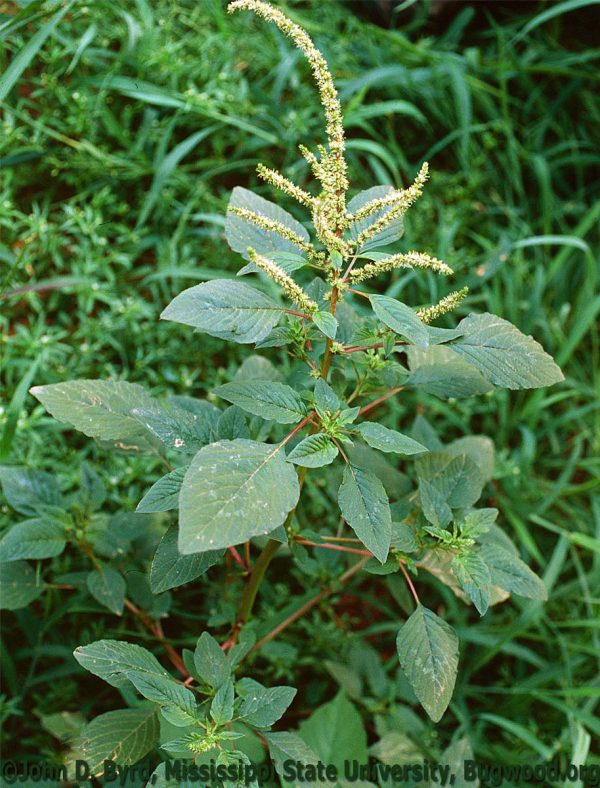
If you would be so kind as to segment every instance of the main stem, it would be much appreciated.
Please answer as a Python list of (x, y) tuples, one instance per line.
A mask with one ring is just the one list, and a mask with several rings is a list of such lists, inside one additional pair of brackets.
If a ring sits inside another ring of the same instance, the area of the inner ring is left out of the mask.
[[(258, 590), (268, 566), (279, 549), (281, 543), (271, 538), (264, 547), (254, 565), (238, 608), (234, 632), (232, 636), (231, 642), (235, 642), (240, 629), (249, 619), (252, 611)], [(326, 379), (330, 368), (332, 357), (331, 349), (332, 345), (331, 341), (328, 337), (321, 367), (321, 378)], [(335, 286), (332, 290), (330, 305), (330, 313), (335, 315), (339, 291)], [(304, 467), (298, 471), (300, 494), (308, 468)], [(287, 528), (291, 522), (297, 505), (289, 513), (283, 526)], [(309, 421), (308, 417), (296, 429), (295, 433)]]

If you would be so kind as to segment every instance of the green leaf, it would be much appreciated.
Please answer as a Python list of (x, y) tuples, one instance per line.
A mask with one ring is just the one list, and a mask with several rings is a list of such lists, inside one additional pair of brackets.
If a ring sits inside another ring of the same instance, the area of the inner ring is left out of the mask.
[(344, 762), (356, 760), (360, 763), (367, 763), (367, 739), (362, 720), (356, 708), (341, 691), (333, 700), (318, 708), (309, 719), (301, 723), (299, 730), (300, 735), (305, 742), (319, 757), (323, 763), (336, 765), (340, 774), (344, 774)]
[[(404, 231), (403, 218), (399, 216), (387, 224), (385, 228), (364, 243), (357, 251), (361, 253), (394, 243), (402, 237)], [(381, 185), (369, 188), (358, 193), (349, 202), (347, 208), (350, 213), (355, 213), (367, 203), (384, 197), (394, 190), (392, 186)], [(352, 222), (349, 227), (349, 237), (355, 241), (361, 231), (369, 227), (390, 211), (391, 207), (385, 207), (358, 221)], [(384, 255), (377, 259), (384, 259)]]
[(17, 610), (25, 607), (39, 596), (45, 590), (46, 584), (37, 578), (36, 574), (29, 564), (23, 561), (0, 564), (0, 609), (11, 610)]
[(58, 483), (53, 475), (38, 470), (15, 466), (0, 466), (0, 481), (5, 496), (9, 504), (20, 513), (31, 516), (39, 513), (40, 508), (47, 506), (62, 506), (62, 497)]
[(89, 511), (95, 511), (99, 509), (106, 499), (106, 490), (101, 478), (98, 474), (85, 460), (81, 465), (80, 475), (81, 479), (81, 486), (80, 499)]
[(190, 582), (202, 575), (212, 566), (219, 562), (223, 555), (224, 550), (214, 550), (192, 555), (180, 555), (178, 548), (178, 528), (172, 525), (165, 534), (159, 544), (152, 563), (150, 573), (150, 586), (153, 593), (157, 594)]
[(186, 472), (189, 466), (183, 466), (172, 471), (161, 478), (151, 487), (138, 504), (135, 512), (148, 513), (163, 512), (178, 508), (178, 502), (180, 489)]
[(234, 380), (249, 380), (272, 381), (283, 382), (283, 377), (280, 371), (271, 361), (260, 355), (249, 355), (242, 363), (237, 370), (234, 376)]
[[(225, 225), (225, 235), (230, 248), (246, 259), (249, 259), (247, 251), (250, 246), (258, 253), (274, 259), (273, 253), (281, 252), (296, 255), (302, 253), (301, 247), (272, 230), (265, 230), (249, 220), (237, 215), (230, 210), (233, 207), (249, 210), (266, 218), (274, 220), (282, 224), (308, 243), (310, 237), (304, 226), (297, 221), (293, 216), (276, 204), (242, 187), (235, 187), (232, 192), (227, 211)], [(254, 265), (250, 264), (240, 271), (240, 274), (258, 271)]]
[(445, 528), (452, 521), (453, 517), (452, 509), (446, 502), (444, 494), (435, 486), (424, 479), (419, 479), (419, 495), (422, 511), (427, 520), (436, 527)]
[(230, 402), (248, 412), (267, 420), (272, 420), (282, 424), (297, 423), (306, 415), (306, 407), (298, 394), (288, 385), (272, 381), (253, 381), (234, 381), (217, 387), (214, 392), (217, 396)]
[(287, 456), (287, 461), (305, 467), (313, 468), (320, 467), (330, 464), (338, 455), (338, 449), (332, 441), (330, 437), (324, 433), (318, 433), (307, 437), (298, 443)]
[(343, 479), (338, 494), (338, 502), (344, 518), (364, 544), (382, 564), (387, 560), (391, 537), (391, 516), (388, 497), (380, 480), (373, 472), (349, 464), (344, 467)]
[(342, 408), (343, 403), (332, 388), (320, 377), (316, 382), (314, 390), (315, 407), (320, 415), (326, 415), (328, 411), (334, 413)]
[(198, 640), (194, 653), (194, 664), (197, 672), (201, 679), (213, 688), (218, 689), (229, 678), (231, 670), (229, 662), (227, 657), (215, 639), (208, 633), (204, 631)]
[(547, 590), (543, 581), (517, 556), (495, 544), (484, 543), (481, 548), (481, 556), (489, 568), (492, 584), (517, 595), (532, 599), (544, 601), (548, 599)]
[[(297, 734), (290, 732), (267, 732), (262, 735), (268, 743), (270, 757), (274, 764), (275, 769), (281, 778), (283, 785), (286, 769), (290, 762), (299, 762), (304, 765), (315, 765), (319, 764), (319, 758), (309, 746)], [(301, 785), (307, 788), (319, 788), (318, 782), (303, 781)]]
[(157, 746), (159, 739), (159, 727), (155, 706), (107, 712), (97, 717), (86, 726), (78, 743), (78, 747), (92, 774), (97, 775), (103, 771), (104, 760), (112, 760), (120, 765), (127, 766), (135, 764)]
[(427, 328), (414, 311), (404, 304), (388, 296), (378, 295), (370, 295), (369, 297), (374, 311), (377, 317), (397, 334), (401, 335), (417, 346), (425, 348), (429, 346), (429, 338)]
[(481, 395), (493, 390), (493, 386), (475, 369), (470, 365), (459, 360), (453, 362), (446, 362), (442, 364), (424, 364), (413, 370), (406, 382), (407, 385), (417, 386), (426, 393), (446, 399), (453, 398), (465, 398), (475, 395)]
[(443, 448), (443, 452), (455, 456), (463, 454), (469, 457), (478, 468), (482, 479), (486, 482), (491, 480), (494, 474), (495, 454), (495, 449), (493, 441), (488, 436), (478, 435), (472, 435), (457, 439)]
[(467, 538), (476, 539), (490, 530), (498, 515), (498, 510), (494, 508), (482, 508), (465, 512), (464, 518), (459, 523), (460, 532), (462, 536)]
[(472, 506), (480, 497), (483, 486), (483, 481), (477, 467), (467, 456), (462, 454), (454, 457), (444, 453), (431, 452), (416, 459), (416, 471), (419, 478), (429, 482), (436, 487), (451, 508), (464, 508)]
[(36, 56), (48, 37), (54, 30), (66, 13), (70, 11), (74, 1), (70, 1), (61, 8), (43, 25), (31, 36), (27, 36), (27, 42), (16, 55), (12, 56), (11, 61), (0, 76), (0, 102), (4, 102), (14, 86)]
[(438, 722), (443, 715), (451, 699), (456, 679), (458, 664), (458, 638), (453, 629), (433, 612), (419, 604), (410, 617), (400, 629), (397, 639), (397, 649), (402, 669), (416, 696), (434, 722)]
[(248, 440), (239, 439), (232, 441), (222, 441), (209, 445), (198, 452), (186, 474), (180, 494), (180, 513), (179, 550), (185, 554), (213, 550), (238, 544), (260, 534), (266, 534), (283, 524), (287, 514), (297, 503), (299, 496), (298, 478), (293, 466), (286, 462), (280, 445), (270, 445)]
[(71, 425), (88, 436), (104, 440), (120, 441), (117, 446), (125, 448), (142, 440), (143, 449), (157, 440), (170, 447), (195, 450), (204, 443), (201, 417), (174, 405), (163, 405), (139, 385), (124, 381), (76, 380), (51, 385), (34, 387), (30, 391), (56, 419)]
[(120, 573), (108, 566), (102, 566), (102, 567), (89, 573), (87, 577), (87, 587), (91, 595), (101, 604), (118, 615), (122, 615), (124, 607), (124, 601), (126, 590), (126, 584), (124, 579)]
[(482, 617), (486, 613), (490, 602), (490, 596), (491, 576), (490, 571), (479, 550), (473, 550), (465, 554), (455, 557), (451, 563), (451, 567), (461, 587), (469, 597)]
[(182, 727), (188, 726), (197, 723), (196, 704), (195, 697), (191, 691), (175, 681), (170, 677), (166, 677), (150, 673), (132, 670), (127, 672), (127, 677), (138, 691), (146, 698), (163, 707), (163, 714), (170, 723)]
[(269, 727), (279, 720), (292, 702), (297, 692), (296, 688), (284, 686), (265, 688), (257, 684), (244, 698), (239, 709), (239, 716), (248, 724), (258, 728), (265, 728)]
[(22, 559), (41, 559), (53, 557), (61, 554), (66, 546), (63, 527), (57, 523), (47, 519), (39, 518), (35, 518), (16, 524), (8, 531), (0, 542), (0, 562), (7, 562)]
[(220, 725), (228, 722), (233, 718), (234, 695), (234, 689), (232, 679), (227, 679), (219, 688), (212, 701), (210, 708), (210, 715), (215, 722)]
[(312, 314), (313, 321), (319, 330), (327, 337), (331, 339), (335, 339), (338, 327), (338, 323), (335, 317), (330, 312), (324, 311), (320, 311)]
[(357, 430), (368, 444), (374, 448), (387, 453), (391, 452), (406, 455), (420, 454), (428, 451), (426, 447), (404, 434), (373, 422), (364, 422), (356, 426)]
[(228, 280), (214, 280), (186, 289), (172, 301), (161, 314), (161, 318), (191, 326), (218, 338), (246, 344), (258, 342), (266, 337), (282, 315), (284, 308), (260, 291), (245, 283)]
[(93, 674), (101, 678), (109, 684), (120, 689), (127, 688), (131, 686), (126, 673), (133, 671), (164, 678), (174, 681), (153, 655), (148, 650), (137, 645), (122, 641), (103, 639), (75, 649), (74, 656), (81, 666)]
[(218, 421), (215, 436), (215, 441), (222, 440), (234, 440), (239, 438), (250, 439), (250, 434), (246, 418), (246, 414), (242, 409), (235, 405), (231, 405), (225, 409)]
[(493, 384), (510, 389), (535, 388), (552, 385), (565, 379), (562, 372), (552, 359), (534, 339), (521, 333), (517, 328), (507, 321), (489, 313), (478, 315), (472, 314), (462, 320), (457, 327), (464, 335), (447, 345), (476, 368)]

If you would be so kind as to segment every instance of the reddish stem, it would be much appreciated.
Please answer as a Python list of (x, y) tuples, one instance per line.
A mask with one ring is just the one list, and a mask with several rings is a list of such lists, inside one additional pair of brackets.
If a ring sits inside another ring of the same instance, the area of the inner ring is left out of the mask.
[(362, 407), (359, 412), (360, 415), (363, 415), (379, 405), (380, 404), (405, 388), (406, 387), (400, 386), (392, 389), (384, 395)]
[(420, 605), (420, 600), (414, 585), (407, 571), (400, 561), (399, 565), (402, 572), (406, 580), (415, 601), (417, 605)]
[(295, 539), (297, 544), (326, 549), (371, 557), (374, 555), (370, 551), (333, 544), (327, 543), (319, 543), (308, 540), (300, 539)]
[(286, 444), (307, 424), (313, 420), (314, 416), (314, 412), (310, 412), (301, 422), (281, 441), (280, 448)]
[(235, 562), (245, 570), (247, 569), (247, 567), (236, 548), (231, 545), (228, 549)]

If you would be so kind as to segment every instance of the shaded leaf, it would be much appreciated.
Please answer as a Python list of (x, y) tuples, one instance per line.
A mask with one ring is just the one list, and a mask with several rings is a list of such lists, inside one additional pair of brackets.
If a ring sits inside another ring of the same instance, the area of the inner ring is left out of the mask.
[(379, 478), (371, 471), (349, 464), (344, 467), (343, 479), (338, 494), (338, 502), (343, 516), (359, 538), (381, 563), (385, 562), (388, 554), (391, 537), (391, 516), (388, 497)]

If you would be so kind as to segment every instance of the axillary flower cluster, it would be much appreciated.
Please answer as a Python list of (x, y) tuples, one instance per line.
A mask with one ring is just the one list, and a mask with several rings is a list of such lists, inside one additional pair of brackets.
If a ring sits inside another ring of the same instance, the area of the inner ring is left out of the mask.
[[(392, 189), (384, 196), (369, 201), (353, 213), (348, 211), (346, 201), (349, 185), (345, 156), (345, 136), (340, 100), (325, 59), (306, 32), (276, 8), (261, 0), (232, 0), (227, 11), (248, 10), (275, 24), (303, 53), (311, 66), (325, 116), (327, 146), (318, 145), (315, 153), (301, 145), (300, 149), (321, 189), (319, 194), (314, 196), (292, 182), (279, 172), (259, 164), (256, 171), (264, 181), (287, 194), (303, 206), (311, 210), (316, 236), (326, 251), (317, 249), (283, 224), (256, 211), (230, 206), (231, 212), (267, 231), (274, 231), (305, 253), (310, 263), (325, 272), (332, 287), (329, 298), (333, 314), (340, 294), (352, 284), (357, 284), (397, 268), (427, 269), (446, 276), (454, 271), (441, 261), (425, 253), (413, 251), (387, 256), (357, 267), (363, 247), (392, 223), (402, 217), (421, 195), (428, 176), (428, 163), (423, 164), (413, 184), (405, 189)], [(249, 248), (247, 254), (253, 263), (276, 282), (295, 305), (311, 316), (318, 307), (294, 280), (274, 261)], [(437, 304), (422, 309), (417, 313), (423, 322), (429, 322), (454, 308), (467, 293), (466, 288), (443, 297)], [(360, 223), (361, 229), (348, 237), (348, 230)]]

